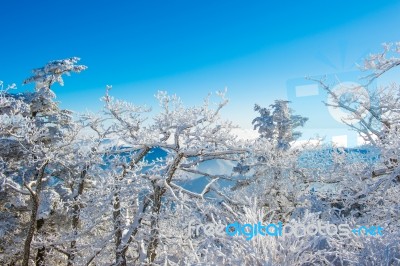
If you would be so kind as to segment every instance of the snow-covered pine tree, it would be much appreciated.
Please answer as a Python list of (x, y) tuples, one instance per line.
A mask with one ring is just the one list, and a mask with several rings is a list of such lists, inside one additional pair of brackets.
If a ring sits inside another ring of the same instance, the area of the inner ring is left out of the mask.
[(260, 116), (255, 118), (252, 122), (256, 131), (257, 128), (261, 138), (265, 138), (272, 142), (276, 143), (277, 146), (282, 149), (288, 149), (291, 142), (298, 139), (301, 135), (301, 133), (295, 130), (297, 127), (304, 126), (308, 119), (299, 115), (295, 115), (292, 109), (289, 108), (289, 101), (281, 100), (275, 100), (274, 104), (270, 105), (271, 108), (264, 108), (256, 104), (254, 108), (255, 111), (259, 112)]

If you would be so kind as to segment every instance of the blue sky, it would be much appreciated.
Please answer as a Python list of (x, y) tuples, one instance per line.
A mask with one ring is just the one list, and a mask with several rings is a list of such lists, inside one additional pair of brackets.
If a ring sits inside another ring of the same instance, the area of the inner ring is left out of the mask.
[(65, 87), (56, 87), (55, 90), (63, 107), (79, 111), (100, 109), (99, 99), (108, 83), (114, 86), (112, 94), (138, 104), (157, 105), (153, 96), (158, 89), (178, 94), (188, 104), (199, 104), (207, 93), (228, 88), (228, 96), (231, 101), (223, 114), (243, 127), (250, 128), (252, 119), (255, 114), (252, 110), (254, 103), (267, 105), (277, 98), (287, 98), (288, 81), (310, 75), (346, 72), (356, 70), (354, 63), (359, 61), (369, 53), (380, 51), (381, 42), (400, 41), (400, 3), (396, 1), (285, 1), (276, 4), (271, 1), (174, 1), (101, 1), (15, 1), (0, 1), (0, 33), (1, 39), (0, 60), (0, 79), (7, 83), (16, 83), (20, 87), (23, 79), (30, 75), (30, 69), (41, 66), (50, 60), (78, 56), (89, 69), (83, 73), (67, 78)]

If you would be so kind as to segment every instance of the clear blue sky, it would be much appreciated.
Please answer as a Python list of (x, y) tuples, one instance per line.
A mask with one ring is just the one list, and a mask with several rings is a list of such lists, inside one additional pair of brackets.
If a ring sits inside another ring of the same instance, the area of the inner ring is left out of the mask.
[(400, 1), (210, 1), (206, 0), (132, 1), (30, 1), (6, 0), (0, 2), (0, 79), (7, 83), (15, 82), (20, 88), (22, 80), (30, 74), (30, 69), (41, 66), (50, 60), (78, 56), (89, 69), (83, 73), (67, 78), (65, 87), (54, 88), (63, 107), (81, 111), (88, 109), (95, 110), (101, 106), (98, 99), (103, 95), (105, 84), (114, 85), (113, 95), (140, 104), (155, 105), (154, 95), (158, 89), (179, 94), (187, 104), (200, 103), (202, 98), (208, 93), (228, 87), (228, 96), (231, 100), (230, 106), (225, 110), (225, 115), (244, 127), (250, 128), (254, 114), (252, 109), (255, 102), (265, 106), (277, 98), (287, 98), (287, 80), (328, 73), (338, 73), (355, 70), (354, 64), (370, 52), (380, 51), (380, 43), (400, 41)]

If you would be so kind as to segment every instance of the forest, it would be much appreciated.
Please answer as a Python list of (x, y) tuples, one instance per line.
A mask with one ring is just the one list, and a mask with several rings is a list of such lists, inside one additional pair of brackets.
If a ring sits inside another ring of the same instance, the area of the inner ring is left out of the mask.
[[(186, 106), (178, 96), (160, 90), (156, 96), (159, 106), (155, 110), (113, 97), (111, 85), (106, 87), (101, 110), (83, 113), (62, 109), (53, 90), (54, 86), (64, 85), (63, 76), (85, 72), (86, 66), (80, 65), (77, 57), (52, 61), (37, 69), (22, 83), (33, 84), (34, 89), (16, 93), (16, 85), (0, 84), (0, 265), (247, 265), (400, 265), (400, 86), (395, 83), (385, 86), (375, 86), (373, 81), (400, 65), (400, 43), (384, 44), (381, 52), (367, 56), (359, 69), (363, 77), (359, 82), (369, 93), (365, 94), (339, 95), (332, 89), (336, 84), (323, 79), (311, 79), (332, 98), (326, 105), (345, 111), (349, 116), (343, 121), (362, 138), (365, 144), (351, 150), (314, 141), (299, 141), (301, 129), (309, 120), (298, 110), (291, 110), (289, 101), (276, 99), (271, 106), (263, 107), (255, 103), (253, 125), (258, 134), (257, 138), (242, 139), (235, 134), (236, 125), (222, 116), (221, 111), (228, 103), (229, 92), (222, 91), (206, 96), (199, 106)], [(322, 232), (319, 225), (338, 227), (345, 234)], [(290, 234), (284, 227), (298, 225), (304, 229)], [(283, 227), (278, 235), (268, 230)], [(256, 224), (267, 225), (258, 229), (248, 226)], [(350, 123), (351, 119), (357, 119), (357, 124)]]

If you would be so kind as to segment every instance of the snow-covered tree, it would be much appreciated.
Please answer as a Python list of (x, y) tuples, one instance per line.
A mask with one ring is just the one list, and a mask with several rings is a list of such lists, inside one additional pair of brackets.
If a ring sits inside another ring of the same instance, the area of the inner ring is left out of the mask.
[[(161, 107), (161, 112), (153, 117), (153, 123), (143, 124), (148, 119), (144, 116), (149, 110), (143, 107), (138, 107), (126, 102), (116, 100), (109, 95), (107, 90), (106, 96), (102, 99), (105, 103), (105, 116), (110, 123), (110, 133), (113, 139), (125, 144), (117, 149), (120, 154), (124, 153), (125, 160), (119, 156), (113, 167), (115, 179), (113, 206), (113, 213), (115, 253), (115, 265), (127, 265), (127, 254), (132, 253), (131, 260), (142, 263), (147, 262), (152, 263), (160, 259), (158, 255), (167, 245), (170, 240), (165, 236), (159, 225), (161, 217), (170, 211), (175, 205), (186, 204), (181, 195), (197, 200), (202, 198), (213, 189), (213, 184), (216, 180), (225, 178), (225, 172), (218, 175), (200, 169), (204, 163), (214, 160), (233, 161), (238, 160), (239, 155), (248, 151), (238, 145), (234, 135), (230, 132), (233, 127), (231, 123), (220, 119), (219, 112), (227, 102), (223, 93), (218, 94), (222, 99), (213, 110), (209, 97), (205, 99), (203, 105), (198, 107), (184, 107), (178, 96), (170, 96), (164, 92), (160, 92), (156, 95)], [(200, 194), (183, 188), (181, 183), (194, 176), (202, 176), (209, 182)], [(132, 218), (127, 218), (122, 209), (127, 209), (132, 202), (141, 207), (132, 213)], [(161, 151), (165, 154), (164, 158), (160, 158), (150, 163), (145, 157), (156, 151)], [(136, 250), (128, 249), (131, 242), (135, 242)], [(128, 187), (125, 182), (132, 182), (132, 188), (124, 192)]]
[[(296, 129), (308, 120), (292, 113), (287, 101), (278, 100), (269, 108), (254, 107), (261, 115), (252, 121), (261, 138), (253, 140), (239, 140), (233, 133), (234, 125), (220, 116), (220, 110), (228, 103), (224, 92), (208, 96), (201, 105), (188, 107), (176, 96), (161, 92), (156, 95), (160, 109), (156, 112), (145, 106), (138, 106), (111, 96), (109, 86), (103, 99), (104, 107), (97, 113), (74, 114), (59, 107), (51, 88), (56, 83), (62, 83), (62, 75), (85, 70), (84, 66), (77, 65), (78, 57), (51, 62), (42, 68), (34, 70), (34, 75), (26, 81), (35, 83), (34, 92), (13, 93), (14, 84), (5, 88), (0, 83), (0, 263), (6, 265), (279, 265), (337, 265), (398, 264), (400, 260), (399, 231), (399, 168), (398, 85), (392, 85), (370, 95), (369, 105), (362, 103), (363, 97), (340, 97), (323, 81), (318, 81), (334, 99), (330, 104), (346, 110), (362, 122), (356, 126), (349, 124), (370, 142), (359, 152), (314, 144), (290, 145), (300, 136)], [(249, 241), (241, 237), (188, 231), (191, 225), (206, 224), (225, 226), (236, 221), (241, 223), (274, 222), (313, 224), (320, 222), (356, 225), (381, 225), (387, 233), (381, 237), (344, 238), (320, 234), (302, 237), (256, 237)], [(398, 64), (398, 59), (386, 55), (400, 52), (397, 46), (385, 46), (384, 53), (367, 58), (366, 68), (370, 73), (365, 86)]]
[[(47, 225), (47, 220), (59, 206), (57, 200), (58, 194), (48, 187), (56, 181), (54, 174), (64, 168), (65, 147), (68, 147), (77, 135), (77, 128), (73, 121), (69, 111), (60, 109), (54, 100), (55, 96), (50, 87), (56, 82), (62, 83), (62, 75), (85, 70), (84, 66), (75, 65), (79, 58), (73, 58), (64, 60), (52, 61), (43, 68), (33, 70), (35, 74), (24, 83), (35, 82), (35, 92), (12, 94), (9, 89), (1, 91), (0, 98), (0, 134), (2, 146), (1, 160), (3, 164), (4, 177), (2, 183), (3, 193), (10, 194), (20, 199), (18, 204), (8, 203), (8, 210), (21, 218), (20, 228), (21, 236), (9, 241), (16, 241), (20, 243), (4, 247), (10, 249), (11, 261), (18, 262), (22, 256), (22, 265), (28, 265), (31, 258), (32, 242), (36, 237), (35, 245), (37, 252), (35, 260), (36, 265), (44, 265), (46, 247), (40, 242), (50, 233), (48, 228), (44, 230)], [(30, 212), (30, 216), (20, 215), (22, 207), (23, 212)], [(10, 197), (6, 197), (6, 203)]]
[(289, 149), (291, 141), (297, 140), (301, 136), (301, 132), (294, 130), (299, 126), (303, 127), (308, 119), (299, 115), (294, 115), (293, 110), (288, 107), (290, 102), (282, 100), (275, 100), (274, 104), (270, 105), (271, 108), (263, 108), (256, 104), (254, 108), (255, 111), (259, 112), (260, 116), (255, 118), (252, 122), (254, 129), (258, 129), (261, 138), (265, 138), (273, 142), (275, 142), (278, 147), (284, 149)]

